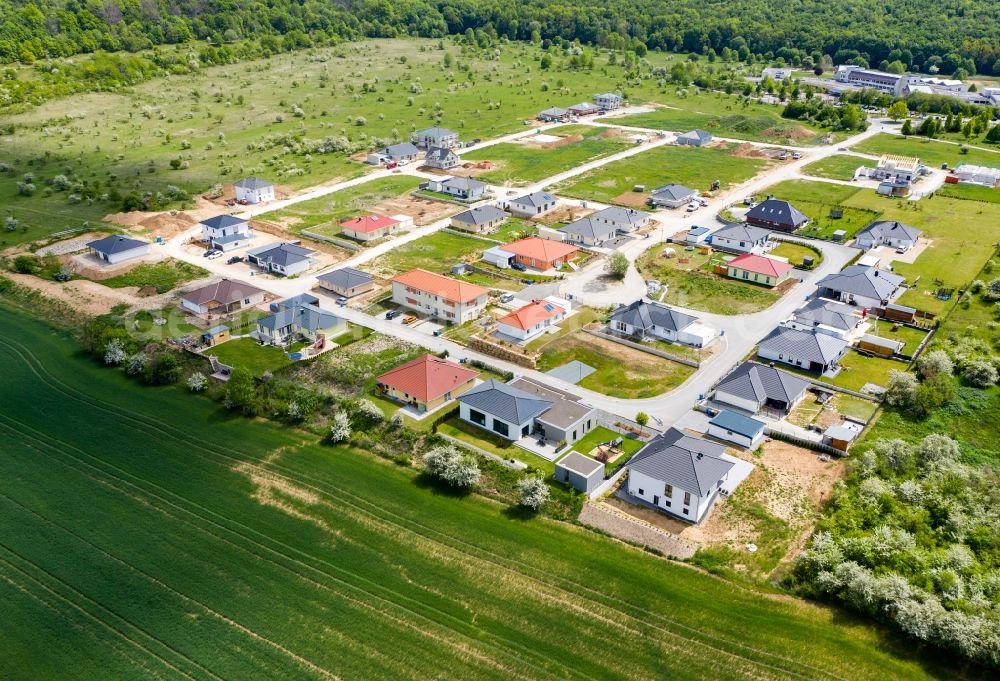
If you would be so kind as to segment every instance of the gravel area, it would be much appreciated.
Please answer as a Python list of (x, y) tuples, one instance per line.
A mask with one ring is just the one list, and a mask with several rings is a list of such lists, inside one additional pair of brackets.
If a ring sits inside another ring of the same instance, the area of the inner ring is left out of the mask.
[(578, 519), (581, 523), (603, 531), (622, 540), (640, 544), (659, 551), (670, 558), (686, 559), (694, 555), (697, 547), (693, 544), (629, 516), (603, 503), (594, 504), (588, 503), (583, 508)]

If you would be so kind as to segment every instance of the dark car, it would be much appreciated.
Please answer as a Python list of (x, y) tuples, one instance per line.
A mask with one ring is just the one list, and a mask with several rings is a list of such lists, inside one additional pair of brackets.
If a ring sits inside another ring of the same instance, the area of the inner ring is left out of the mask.
[(216, 252), (215, 249), (208, 249), (203, 253), (203, 257), (208, 257), (212, 255)]
[(228, 259), (227, 264), (233, 264), (241, 262), (245, 259), (241, 256), (232, 256), (232, 257)]
[(521, 263), (517, 262), (513, 262), (510, 266), (513, 270), (524, 272), (527, 270), (526, 266)]
[(385, 315), (385, 319), (389, 320), (393, 319), (398, 316), (399, 316), (400, 312), (399, 310), (388, 310)]

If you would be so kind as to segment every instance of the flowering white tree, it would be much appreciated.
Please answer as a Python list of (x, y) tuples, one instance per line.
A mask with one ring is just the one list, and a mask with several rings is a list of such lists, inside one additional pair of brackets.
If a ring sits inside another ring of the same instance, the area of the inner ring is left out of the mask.
[(339, 410), (334, 417), (334, 421), (330, 428), (330, 434), (329, 438), (332, 443), (340, 443), (349, 439), (351, 435), (351, 430), (349, 418), (345, 412)]
[(128, 357), (120, 338), (112, 338), (107, 344), (105, 350), (104, 360), (106, 364), (117, 366), (122, 364)]
[(427, 472), (455, 487), (471, 487), (478, 483), (480, 476), (480, 472), (475, 460), (468, 456), (463, 455), (451, 446), (439, 446), (431, 450), (423, 457)]
[(200, 372), (196, 371), (189, 376), (186, 383), (191, 392), (202, 392), (207, 388), (208, 382), (206, 377)]
[(520, 499), (519, 504), (534, 511), (539, 510), (549, 498), (549, 488), (541, 478), (527, 477), (522, 479), (516, 484)]

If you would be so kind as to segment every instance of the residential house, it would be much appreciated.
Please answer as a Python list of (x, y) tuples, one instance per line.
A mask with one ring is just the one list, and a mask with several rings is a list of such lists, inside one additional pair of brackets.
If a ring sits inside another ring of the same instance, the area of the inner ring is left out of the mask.
[(473, 233), (486, 234), (496, 232), (501, 225), (507, 220), (507, 213), (493, 205), (484, 205), (460, 213), (452, 217), (450, 224), (454, 228)]
[(835, 374), (839, 369), (839, 361), (849, 350), (848, 342), (838, 337), (822, 333), (816, 333), (778, 326), (758, 344), (757, 356), (762, 359), (776, 361), (821, 374)]
[(182, 307), (195, 314), (226, 314), (262, 304), (266, 295), (265, 291), (243, 282), (227, 279), (223, 279), (217, 282), (195, 289), (185, 294), (181, 300)]
[(918, 158), (898, 155), (887, 154), (880, 157), (876, 167), (868, 171), (869, 177), (882, 181), (906, 183), (911, 183), (918, 178), (920, 170), (920, 163)]
[(749, 210), (745, 217), (746, 222), (753, 226), (784, 232), (792, 232), (804, 226), (808, 221), (807, 217), (787, 201), (769, 198)]
[(600, 485), (604, 478), (605, 464), (575, 451), (573, 451), (555, 463), (554, 480), (569, 485), (575, 489), (586, 494), (594, 492)]
[(748, 449), (755, 449), (764, 438), (765, 422), (745, 416), (734, 411), (722, 410), (709, 421), (706, 434), (727, 442), (733, 443)]
[(424, 149), (435, 147), (453, 148), (459, 145), (458, 134), (446, 128), (438, 127), (434, 127), (416, 132), (412, 135), (411, 140), (417, 147)]
[(393, 218), (379, 215), (369, 215), (365, 216), (357, 216), (344, 221), (339, 224), (343, 235), (361, 242), (375, 241), (396, 233), (399, 228), (399, 222)]
[(890, 197), (903, 198), (910, 196), (912, 190), (912, 186), (910, 182), (905, 180), (887, 180), (879, 182), (876, 188), (876, 194)]
[(723, 227), (712, 234), (711, 241), (713, 248), (724, 251), (738, 253), (763, 253), (767, 248), (770, 235), (770, 230), (745, 224), (735, 224)]
[(578, 247), (568, 243), (535, 237), (529, 237), (501, 246), (502, 250), (514, 254), (516, 262), (528, 268), (542, 272), (559, 269), (562, 265), (571, 261), (577, 255)]
[(612, 314), (609, 321), (609, 328), (615, 333), (631, 337), (638, 340), (657, 339), (699, 347), (703, 347), (711, 343), (717, 334), (715, 330), (700, 323), (698, 318), (678, 311), (658, 302), (648, 302), (640, 299), (628, 305), (621, 305)]
[(695, 129), (678, 135), (676, 139), (676, 144), (681, 145), (699, 147), (705, 146), (711, 142), (713, 138), (712, 134), (706, 131)]
[(392, 301), (399, 305), (453, 324), (461, 324), (476, 318), (484, 311), (489, 297), (489, 289), (421, 269), (415, 269), (392, 278)]
[(319, 275), (317, 279), (319, 289), (337, 295), (349, 298), (372, 291), (375, 287), (374, 278), (366, 272), (349, 267), (345, 267)]
[(619, 109), (623, 106), (624, 100), (620, 93), (603, 93), (601, 94), (594, 95), (593, 99), (595, 104), (601, 109), (605, 111), (611, 111)]
[(828, 275), (817, 282), (819, 296), (866, 308), (881, 307), (892, 302), (902, 291), (904, 278), (886, 270), (858, 265), (852, 265), (837, 273)]
[(786, 261), (750, 253), (746, 253), (736, 257), (727, 263), (727, 277), (754, 283), (769, 287), (776, 287), (789, 279), (790, 274), (794, 268), (791, 264)]
[(669, 184), (660, 187), (653, 190), (649, 199), (650, 204), (657, 207), (677, 208), (686, 204), (697, 198), (698, 191), (678, 184)]
[(419, 156), (420, 151), (416, 145), (410, 142), (403, 142), (388, 146), (383, 151), (383, 155), (388, 161), (398, 163), (401, 161), (410, 162), (416, 160)]
[(204, 220), (200, 222), (201, 228), (202, 240), (208, 243), (211, 248), (225, 252), (247, 246), (251, 240), (249, 219), (227, 214), (220, 214)]
[(556, 230), (564, 235), (566, 241), (573, 242), (588, 246), (599, 247), (605, 242), (617, 238), (617, 228), (609, 223), (596, 221), (590, 216), (585, 216)]
[(424, 159), (424, 166), (431, 168), (442, 170), (449, 170), (460, 165), (461, 161), (460, 157), (451, 149), (446, 147), (432, 147), (427, 150)]
[(556, 107), (552, 107), (544, 110), (538, 114), (537, 119), (543, 122), (563, 122), (569, 119), (571, 113), (566, 109)]
[(319, 308), (316, 303), (296, 301), (290, 299), (278, 305), (277, 309), (269, 315), (256, 321), (256, 331), (251, 335), (264, 342), (279, 345), (290, 343), (300, 338), (313, 342), (323, 341), (347, 333), (348, 325), (346, 320)]
[(316, 251), (301, 246), (297, 244), (285, 242), (259, 247), (248, 252), (247, 257), (248, 262), (267, 272), (287, 276), (294, 276), (307, 271), (312, 264), (312, 259)]
[(588, 216), (594, 222), (612, 227), (621, 233), (629, 233), (645, 227), (649, 224), (650, 214), (643, 211), (613, 206), (598, 211)]
[(657, 436), (636, 453), (627, 465), (628, 471), (627, 489), (630, 494), (670, 514), (693, 523), (699, 523), (704, 519), (726, 481), (735, 463), (724, 458), (725, 446), (683, 433), (673, 427), (666, 432)]
[(604, 111), (598, 106), (589, 102), (583, 102), (569, 107), (568, 111), (572, 116), (579, 117), (597, 114)]
[(511, 214), (518, 217), (527, 218), (532, 218), (547, 212), (555, 208), (558, 204), (558, 199), (553, 195), (540, 191), (524, 195), (507, 201), (504, 207)]
[(810, 383), (806, 380), (795, 375), (767, 365), (747, 361), (738, 366), (719, 382), (712, 397), (714, 402), (730, 405), (754, 415), (763, 410), (780, 414), (787, 414), (804, 398)]
[(858, 248), (870, 249), (884, 245), (892, 248), (908, 250), (914, 246), (922, 233), (919, 229), (897, 221), (874, 221), (855, 235), (855, 244)]
[(1000, 168), (979, 166), (963, 163), (954, 169), (953, 176), (957, 178), (960, 183), (976, 184), (988, 187), (1000, 187)]
[(432, 179), (421, 185), (421, 189), (442, 193), (467, 201), (482, 199), (487, 193), (488, 187), (486, 183), (471, 178), (461, 177), (451, 177), (443, 179)]
[(547, 386), (533, 379), (521, 376), (509, 382), (509, 386), (550, 402), (551, 406), (536, 418), (534, 434), (554, 443), (562, 442), (571, 445), (586, 435), (597, 425), (597, 412), (591, 407), (582, 403), (578, 397), (570, 393)]
[(860, 325), (864, 320), (863, 316), (857, 314), (857, 308), (838, 302), (821, 298), (814, 298), (803, 307), (795, 311), (790, 319), (784, 321), (783, 325), (797, 330), (828, 334), (846, 340)]
[(685, 243), (696, 246), (707, 243), (710, 239), (710, 230), (708, 227), (700, 226), (692, 226), (687, 233), (685, 237)]
[(431, 411), (457, 397), (470, 389), (475, 385), (479, 372), (464, 365), (431, 355), (426, 354), (376, 377), (376, 394), (398, 402), (403, 403), (421, 413)]
[(533, 301), (497, 320), (497, 333), (521, 342), (525, 342), (545, 333), (554, 325), (565, 318), (569, 312), (569, 303), (561, 301), (558, 303), (553, 300), (545, 300)]
[(235, 197), (237, 202), (241, 204), (254, 204), (274, 200), (275, 198), (274, 185), (268, 181), (252, 176), (238, 181), (234, 183)]
[(97, 258), (110, 264), (116, 264), (148, 255), (150, 246), (149, 242), (118, 235), (112, 235), (94, 241), (88, 242), (87, 246)]
[(291, 297), (270, 303), (269, 308), (271, 312), (276, 312), (293, 308), (300, 305), (319, 305), (319, 298), (309, 293), (301, 293)]

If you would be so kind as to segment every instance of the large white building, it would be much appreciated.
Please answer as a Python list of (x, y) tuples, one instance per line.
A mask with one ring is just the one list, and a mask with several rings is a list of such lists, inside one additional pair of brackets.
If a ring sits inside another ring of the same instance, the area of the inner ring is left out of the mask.
[(392, 281), (392, 301), (399, 305), (444, 321), (456, 324), (461, 324), (476, 318), (484, 311), (489, 298), (489, 289), (421, 269), (415, 269), (396, 276)]
[(909, 77), (904, 74), (895, 74), (869, 69), (854, 65), (842, 65), (837, 67), (834, 77), (835, 81), (861, 88), (872, 89), (896, 96), (901, 96), (905, 94), (906, 88), (909, 83)]
[(226, 214), (220, 214), (204, 220), (200, 222), (203, 241), (207, 242), (211, 248), (223, 251), (228, 251), (247, 246), (251, 242), (250, 227), (248, 219)]

